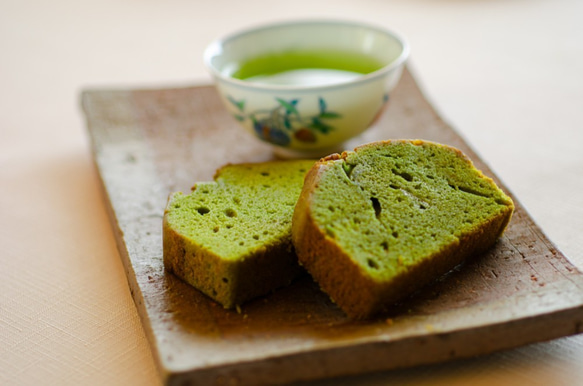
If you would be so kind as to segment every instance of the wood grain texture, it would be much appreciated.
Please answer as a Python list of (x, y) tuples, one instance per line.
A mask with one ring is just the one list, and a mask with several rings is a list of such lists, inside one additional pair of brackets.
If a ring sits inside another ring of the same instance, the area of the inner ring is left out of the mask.
[[(213, 86), (158, 90), (87, 90), (82, 95), (82, 103), (113, 226), (131, 291), (165, 384), (270, 384), (309, 380), (431, 363), (483, 354), (577, 333), (583, 331), (583, 276), (550, 242), (528, 215), (515, 196), (516, 211), (507, 231), (492, 250), (473, 259), (393, 309), (389, 314), (374, 320), (356, 322), (348, 320), (306, 274), (289, 287), (246, 304), (240, 312), (226, 311), (197, 291), (163, 270), (161, 224), (168, 193), (175, 191), (188, 191), (195, 181), (211, 179), (216, 169), (226, 163), (265, 161), (273, 158), (270, 148), (244, 132), (226, 112)], [(415, 138), (435, 141), (457, 147), (466, 153), (483, 172), (508, 191), (458, 134), (440, 118), (424, 97), (410, 73), (406, 71), (391, 97), (388, 109), (374, 127), (347, 145), (347, 149), (376, 139)]]

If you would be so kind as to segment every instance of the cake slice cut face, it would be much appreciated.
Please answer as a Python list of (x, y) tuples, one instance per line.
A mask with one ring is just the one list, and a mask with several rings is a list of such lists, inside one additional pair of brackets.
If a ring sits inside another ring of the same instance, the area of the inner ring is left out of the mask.
[(407, 296), (450, 270), (470, 256), (479, 254), (492, 247), (507, 226), (514, 209), (512, 200), (491, 180), (474, 167), (471, 161), (457, 149), (432, 142), (399, 140), (371, 143), (357, 148), (353, 151), (327, 157), (315, 164), (308, 174), (294, 214), (292, 235), (300, 263), (304, 265), (321, 287), (352, 318), (368, 318)]
[(300, 271), (291, 241), (291, 222), (294, 208), (302, 187), (304, 176), (315, 161), (295, 160), (291, 161), (279, 161), (251, 164), (231, 164), (218, 170), (214, 181), (195, 184), (190, 194), (174, 193), (169, 198), (163, 220), (163, 243), (165, 268), (218, 302), (226, 308), (232, 308), (258, 296), (263, 295), (279, 287), (289, 284)]

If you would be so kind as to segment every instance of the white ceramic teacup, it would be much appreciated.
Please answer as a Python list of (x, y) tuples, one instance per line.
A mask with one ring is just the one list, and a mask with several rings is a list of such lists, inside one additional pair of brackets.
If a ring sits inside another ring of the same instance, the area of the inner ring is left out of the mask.
[(409, 52), (408, 43), (400, 36), (385, 29), (355, 22), (328, 20), (306, 20), (278, 23), (246, 30), (215, 41), (208, 46), (204, 54), (205, 63), (213, 76), (220, 94), (229, 112), (251, 133), (273, 145), (277, 154), (284, 157), (319, 157), (341, 150), (344, 142), (360, 134), (368, 128), (380, 114), (400, 76)]

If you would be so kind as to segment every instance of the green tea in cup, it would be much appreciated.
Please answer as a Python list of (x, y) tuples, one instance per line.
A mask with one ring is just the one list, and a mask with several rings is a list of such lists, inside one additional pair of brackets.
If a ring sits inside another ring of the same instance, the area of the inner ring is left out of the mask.
[(255, 83), (278, 85), (316, 86), (341, 83), (352, 80), (363, 75), (382, 69), (383, 65), (378, 59), (361, 53), (336, 50), (291, 50), (282, 52), (272, 53), (256, 57), (241, 63), (231, 76), (235, 78)]

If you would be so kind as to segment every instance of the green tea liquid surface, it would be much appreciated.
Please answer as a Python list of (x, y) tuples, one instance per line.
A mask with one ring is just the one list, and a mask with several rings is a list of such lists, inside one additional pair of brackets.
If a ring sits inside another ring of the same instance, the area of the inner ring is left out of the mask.
[(316, 51), (289, 51), (261, 56), (252, 59), (240, 64), (239, 68), (231, 75), (235, 78), (242, 79), (256, 83), (284, 85), (323, 85), (344, 82), (375, 71), (383, 67), (381, 62), (369, 56), (359, 53), (352, 53), (340, 51), (324, 50)]

